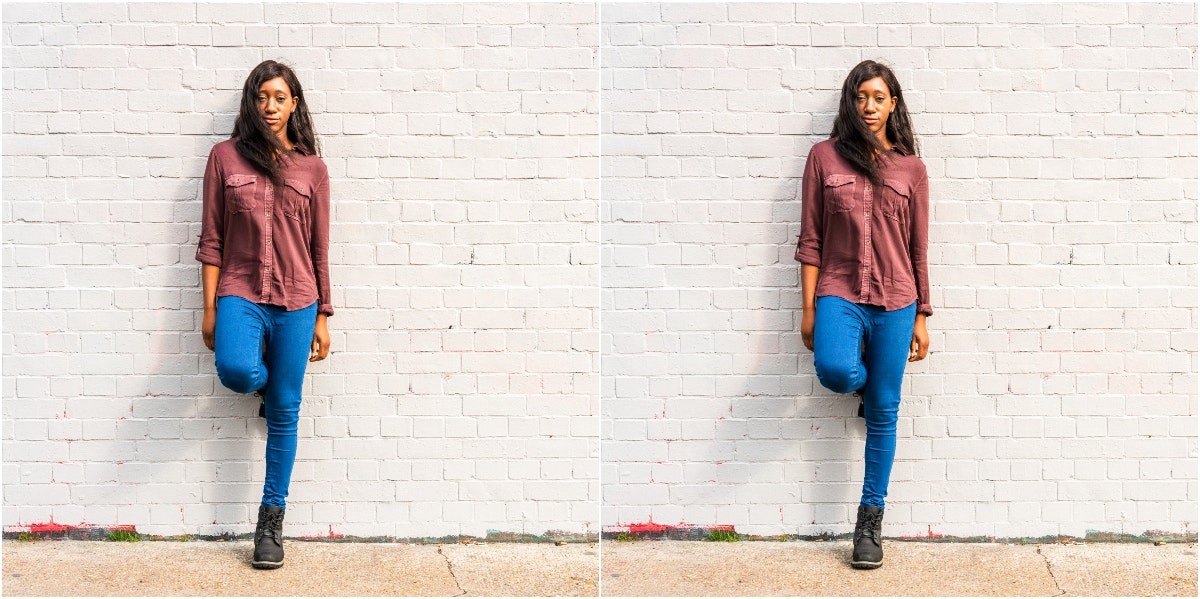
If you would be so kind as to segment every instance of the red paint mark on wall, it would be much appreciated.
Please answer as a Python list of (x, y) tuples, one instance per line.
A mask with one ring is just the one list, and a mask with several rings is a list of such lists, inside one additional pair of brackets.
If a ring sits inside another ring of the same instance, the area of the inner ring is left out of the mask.
[(64, 533), (68, 531), (69, 526), (57, 524), (53, 522), (47, 523), (35, 523), (29, 525), (29, 532), (35, 534), (47, 534)]
[(927, 525), (927, 538), (934, 539), (941, 539), (944, 535), (940, 533), (936, 533), (932, 531), (931, 525)]
[(628, 531), (631, 533), (659, 533), (667, 531), (670, 528), (666, 525), (656, 524), (652, 520), (645, 523), (632, 523), (628, 525)]
[(647, 534), (680, 533), (691, 532), (700, 530), (711, 531), (721, 531), (736, 532), (734, 524), (722, 524), (708, 525), (702, 527), (686, 523), (681, 523), (677, 525), (670, 525), (655, 523), (652, 519), (645, 522), (622, 525), (619, 524), (613, 528), (622, 529), (631, 534)]

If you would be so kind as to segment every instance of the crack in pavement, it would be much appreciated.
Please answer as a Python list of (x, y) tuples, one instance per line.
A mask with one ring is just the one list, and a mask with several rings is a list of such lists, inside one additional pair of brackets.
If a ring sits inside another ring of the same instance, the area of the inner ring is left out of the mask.
[(1037, 554), (1043, 558), (1047, 571), (1051, 578), (1058, 592), (1057, 596), (1063, 596), (1066, 594), (1059, 584), (1049, 561), (1048, 556), (1042, 553), (1042, 549), (1043, 545), (1039, 544), (1037, 546)]
[(465, 596), (467, 593), (461, 586), (455, 573), (451, 562), (448, 555), (443, 552), (443, 548), (439, 545), (437, 549), (438, 554), (442, 556), (446, 563), (447, 569), (459, 592), (454, 596)]

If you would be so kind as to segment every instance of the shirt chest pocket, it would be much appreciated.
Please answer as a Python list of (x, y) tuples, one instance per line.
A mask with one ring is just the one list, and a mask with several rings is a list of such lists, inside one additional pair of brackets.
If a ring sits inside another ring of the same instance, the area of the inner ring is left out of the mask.
[(882, 211), (886, 217), (898, 221), (906, 220), (909, 210), (911, 194), (911, 187), (903, 181), (892, 179), (884, 179), (882, 203)]
[(252, 211), (256, 206), (256, 199), (257, 177), (253, 175), (229, 175), (224, 182), (224, 198), (227, 211), (233, 213), (240, 213)]
[(828, 175), (823, 182), (823, 197), (825, 210), (832, 213), (850, 212), (854, 206), (854, 194), (856, 178), (854, 175)]
[(282, 196), (282, 210), (285, 216), (300, 222), (306, 222), (309, 216), (312, 194), (312, 186), (304, 181), (292, 179), (285, 179), (284, 184), (280, 189)]

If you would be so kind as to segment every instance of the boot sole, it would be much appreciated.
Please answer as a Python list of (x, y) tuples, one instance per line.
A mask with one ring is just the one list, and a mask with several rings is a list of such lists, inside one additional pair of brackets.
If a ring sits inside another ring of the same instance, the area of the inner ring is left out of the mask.
[(851, 566), (856, 569), (874, 569), (878, 568), (883, 564), (882, 560), (877, 562), (859, 561), (852, 561)]
[(252, 566), (256, 569), (275, 569), (279, 568), (283, 565), (283, 561), (276, 562), (260, 561), (252, 561)]

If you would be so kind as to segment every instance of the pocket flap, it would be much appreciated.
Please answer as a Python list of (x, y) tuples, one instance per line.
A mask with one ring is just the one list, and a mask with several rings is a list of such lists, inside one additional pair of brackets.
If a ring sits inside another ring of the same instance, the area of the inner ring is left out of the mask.
[(284, 179), (284, 184), (306, 198), (311, 198), (312, 194), (311, 185), (301, 180), (289, 179)]
[(893, 179), (885, 179), (883, 181), (886, 186), (890, 188), (898, 194), (907, 198), (911, 196), (910, 186), (904, 181)]
[(855, 182), (855, 175), (834, 174), (827, 176), (824, 180), (824, 185), (830, 187), (839, 187), (847, 184), (851, 184)]
[(256, 176), (252, 175), (238, 174), (227, 176), (225, 180), (225, 185), (231, 187), (238, 187), (253, 183), (256, 181)]

